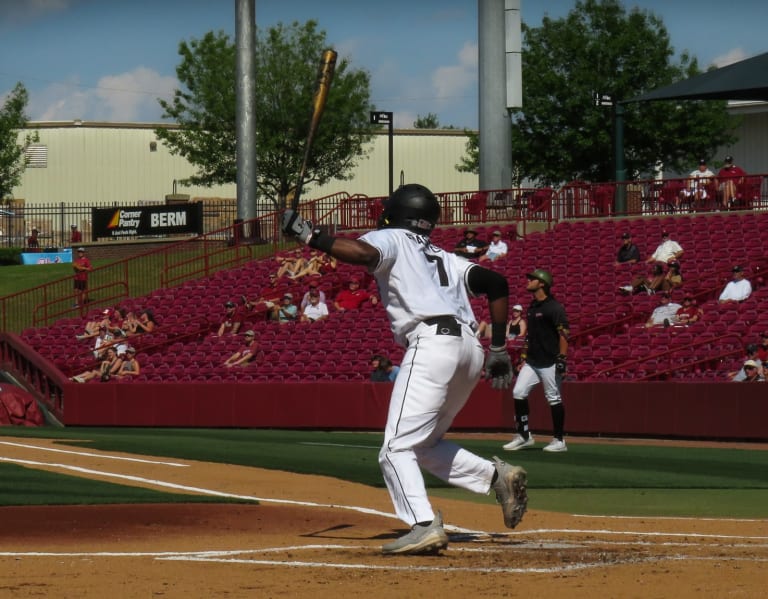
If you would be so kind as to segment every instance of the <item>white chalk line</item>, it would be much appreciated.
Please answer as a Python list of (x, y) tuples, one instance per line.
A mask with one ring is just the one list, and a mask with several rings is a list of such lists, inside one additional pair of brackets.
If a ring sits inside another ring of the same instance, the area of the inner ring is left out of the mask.
[(572, 514), (572, 517), (600, 519), (633, 520), (646, 520), (650, 519), (657, 520), (688, 521), (704, 521), (727, 522), (765, 522), (765, 519), (755, 518), (725, 518), (674, 516), (655, 516), (651, 517), (645, 516), (609, 515), (581, 514)]
[(189, 467), (188, 464), (179, 463), (128, 457), (107, 455), (107, 454), (68, 450), (5, 441), (0, 441), (0, 445), (4, 445), (28, 449), (89, 457), (94, 457), (102, 459), (108, 459), (122, 461), (170, 466), (173, 467)]

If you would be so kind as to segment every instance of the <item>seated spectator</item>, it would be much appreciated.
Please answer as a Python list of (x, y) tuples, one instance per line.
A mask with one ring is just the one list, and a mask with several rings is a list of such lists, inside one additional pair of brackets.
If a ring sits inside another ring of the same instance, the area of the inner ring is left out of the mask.
[(157, 325), (157, 322), (152, 311), (150, 310), (145, 310), (140, 313), (135, 325), (135, 332), (136, 334), (152, 332)]
[(690, 295), (686, 295), (683, 299), (682, 307), (677, 310), (674, 321), (676, 325), (687, 326), (693, 324), (699, 321), (703, 318), (703, 310), (694, 303), (693, 299)]
[(38, 235), (38, 231), (35, 227), (31, 230), (31, 234), (28, 238), (27, 243), (27, 251), (34, 252), (40, 252), (40, 245)]
[(305, 261), (304, 265), (294, 274), (288, 274), (289, 278), (294, 279), (298, 279), (307, 276), (321, 276), (336, 269), (337, 265), (336, 259), (323, 252), (313, 251), (309, 259)]
[(498, 230), (493, 232), (491, 241), (487, 248), (485, 254), (480, 256), (479, 261), (495, 261), (498, 259), (506, 257), (508, 250), (508, 246), (502, 239), (501, 231)]
[(119, 379), (134, 377), (140, 375), (140, 366), (138, 361), (135, 356), (136, 350), (132, 346), (128, 346), (125, 352), (125, 356), (118, 370), (114, 376)]
[(629, 285), (619, 287), (619, 291), (624, 294), (634, 294), (646, 292), (650, 295), (660, 291), (665, 291), (664, 286), (668, 283), (663, 268), (661, 264), (654, 264), (651, 268), (650, 272), (645, 276), (639, 275), (634, 278)]
[(764, 375), (762, 374), (761, 369), (758, 365), (754, 360), (749, 360), (744, 363), (742, 370), (745, 374), (744, 379), (740, 382), (761, 382), (765, 381)]
[(76, 336), (77, 340), (81, 340), (97, 336), (101, 326), (105, 326), (111, 332), (119, 322), (114, 324), (112, 320), (113, 316), (113, 311), (106, 307), (100, 314), (98, 319), (88, 321), (85, 326), (85, 332)]
[(680, 270), (680, 265), (678, 261), (674, 261), (669, 263), (667, 272), (664, 276), (664, 280), (661, 287), (663, 291), (670, 291), (682, 285), (683, 279)]
[(745, 348), (745, 363), (739, 371), (730, 373), (729, 378), (734, 382), (743, 382), (746, 378), (748, 374), (746, 371), (745, 365), (750, 362), (754, 364), (759, 375), (764, 376), (763, 364), (758, 356), (758, 346), (755, 344), (748, 344)]
[(258, 345), (255, 339), (255, 331), (249, 330), (244, 333), (244, 345), (232, 354), (223, 364), (223, 366), (228, 368), (246, 365), (253, 360), (256, 355)]
[(241, 296), (245, 317), (258, 317), (262, 315), (268, 320), (274, 317), (275, 306), (280, 303), (284, 294), (288, 291), (288, 287), (282, 282), (278, 278), (276, 274), (269, 274), (269, 284), (263, 288), (260, 295), (257, 299), (250, 299), (245, 295)]
[(373, 370), (369, 379), (373, 382), (393, 382), (396, 378), (400, 370), (399, 366), (395, 366), (387, 357), (379, 355), (374, 355), (371, 359), (370, 363)]
[(671, 295), (667, 292), (660, 293), (660, 304), (654, 309), (645, 326), (649, 328), (657, 326), (662, 326), (666, 327), (670, 326), (675, 319), (677, 312), (681, 307), (680, 305), (671, 301)]
[(615, 266), (618, 266), (624, 264), (634, 264), (640, 261), (640, 255), (639, 248), (633, 243), (631, 235), (628, 231), (622, 234), (622, 244), (618, 251)]
[(730, 282), (728, 282), (717, 300), (722, 304), (732, 302), (741, 302), (748, 299), (752, 292), (751, 282), (745, 278), (742, 267), (737, 265), (732, 268), (733, 278)]
[(237, 334), (242, 324), (242, 314), (237, 309), (235, 303), (231, 301), (227, 301), (224, 305), (225, 309), (225, 313), (223, 314), (217, 331), (216, 336), (221, 337), (227, 334), (233, 335)]
[(701, 204), (708, 198), (707, 187), (710, 182), (714, 181), (715, 175), (712, 171), (708, 169), (706, 160), (700, 159), (698, 168), (690, 173), (687, 187), (682, 189), (675, 203), (677, 209), (682, 201), (687, 201), (692, 204), (697, 203)]
[(302, 298), (299, 308), (303, 312), (304, 308), (309, 304), (310, 294), (313, 290), (317, 290), (319, 294), (320, 302), (327, 305), (326, 295), (323, 291), (319, 289), (319, 281), (315, 279), (309, 282), (309, 289), (307, 290)]
[(95, 339), (93, 351), (94, 358), (99, 359), (103, 358), (108, 345), (112, 345), (113, 337), (106, 326), (102, 325), (99, 328), (99, 332)]
[(662, 231), (662, 241), (657, 247), (653, 254), (645, 261), (648, 263), (657, 262), (666, 264), (673, 261), (677, 261), (683, 253), (682, 247), (676, 242), (670, 239), (670, 234), (666, 231)]
[(743, 177), (747, 175), (746, 171), (734, 164), (733, 157), (729, 155), (725, 157), (725, 164), (719, 171), (717, 176), (719, 187), (719, 191), (722, 209), (727, 210), (735, 203), (737, 195), (737, 184), (743, 181)]
[(339, 292), (336, 297), (334, 304), (335, 309), (339, 311), (352, 310), (359, 309), (364, 302), (369, 301), (374, 305), (378, 304), (378, 299), (367, 291), (360, 288), (360, 279), (357, 277), (353, 277), (348, 281), (349, 288)]
[(307, 262), (302, 254), (302, 249), (300, 248), (290, 253), (286, 256), (276, 256), (275, 259), (280, 265), (276, 273), (277, 279), (286, 276), (292, 278), (305, 267), (306, 263)]
[[(523, 316), (523, 309), (521, 305), (517, 304), (512, 307), (512, 318), (507, 322), (506, 335), (508, 340), (512, 340), (518, 338), (524, 339), (527, 333), (527, 323)], [(485, 321), (481, 321), (477, 333), (478, 338), (491, 338), (491, 324)]]
[(70, 380), (81, 383), (84, 383), (94, 378), (99, 378), (104, 382), (110, 380), (112, 376), (116, 375), (122, 364), (122, 359), (120, 358), (116, 347), (111, 346), (106, 349), (104, 358), (98, 368), (84, 372), (79, 375), (73, 376)]
[(477, 231), (470, 229), (464, 230), (464, 237), (455, 245), (454, 253), (465, 258), (478, 258), (484, 254), (488, 248), (488, 243), (477, 238)]
[(298, 313), (298, 307), (292, 303), (293, 297), (292, 293), (285, 293), (281, 300), (281, 304), (275, 305), (272, 309), (272, 318), (281, 324), (285, 324), (289, 322), (293, 322), (297, 319)]
[(302, 311), (300, 318), (301, 322), (314, 322), (322, 320), (328, 317), (329, 313), (328, 308), (325, 302), (321, 301), (319, 290), (315, 289), (309, 290), (309, 302)]
[(761, 343), (758, 347), (758, 356), (761, 362), (765, 363), (768, 359), (768, 331), (761, 333)]
[(131, 336), (136, 334), (137, 328), (138, 319), (135, 312), (130, 310), (125, 313), (124, 318), (120, 326), (120, 327), (124, 332), (126, 336)]

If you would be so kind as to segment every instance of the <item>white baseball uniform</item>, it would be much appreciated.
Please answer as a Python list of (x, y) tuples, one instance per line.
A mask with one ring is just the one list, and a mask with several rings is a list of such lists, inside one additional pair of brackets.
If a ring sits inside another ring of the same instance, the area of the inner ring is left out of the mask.
[(383, 446), (379, 455), (379, 462), (398, 517), (410, 525), (419, 522), (431, 522), (435, 516), (428, 498), (420, 466), (451, 484), (479, 493), (488, 493), (495, 470), (492, 463), (442, 438), (463, 406), (481, 375), (484, 362), (484, 350), (475, 336), (476, 322), (470, 303), (467, 277), (469, 270), (477, 265), (430, 244), (428, 237), (402, 229), (387, 228), (370, 232), (359, 238), (378, 250), (380, 259), (372, 271), (396, 341), (407, 348), (391, 396)]

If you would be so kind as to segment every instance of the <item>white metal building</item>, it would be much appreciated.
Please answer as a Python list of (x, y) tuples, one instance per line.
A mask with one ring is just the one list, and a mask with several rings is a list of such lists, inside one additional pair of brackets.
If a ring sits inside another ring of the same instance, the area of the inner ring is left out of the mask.
[[(29, 165), (23, 175), (22, 184), (14, 190), (14, 197), (30, 204), (113, 202), (117, 203), (162, 202), (168, 194), (176, 193), (199, 197), (236, 198), (235, 184), (210, 187), (185, 187), (173, 184), (194, 173), (194, 169), (183, 157), (172, 155), (155, 134), (155, 124), (105, 123), (71, 122), (29, 122), (29, 129), (19, 134), (22, 141), (28, 132), (38, 132), (40, 141), (28, 149)], [(417, 130), (396, 131), (393, 140), (394, 187), (398, 186), (402, 174), (406, 182), (419, 182), (437, 192), (478, 189), (478, 176), (458, 172), (455, 167), (466, 153), (467, 137), (463, 131), (449, 130)], [(317, 198), (341, 191), (372, 196), (387, 196), (389, 187), (388, 137), (385, 131), (373, 137), (367, 156), (360, 160), (352, 180), (333, 182), (320, 188), (307, 186), (304, 193), (305, 198)]]

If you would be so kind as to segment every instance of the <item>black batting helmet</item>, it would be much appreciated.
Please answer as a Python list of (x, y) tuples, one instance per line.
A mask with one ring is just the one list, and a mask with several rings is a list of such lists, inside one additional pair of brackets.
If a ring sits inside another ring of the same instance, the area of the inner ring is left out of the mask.
[(440, 205), (435, 195), (427, 188), (418, 184), (405, 184), (394, 191), (390, 197), (383, 201), (384, 209), (378, 220), (378, 228), (404, 228), (420, 234), (429, 235), (434, 228), (439, 218), (440, 212)]

